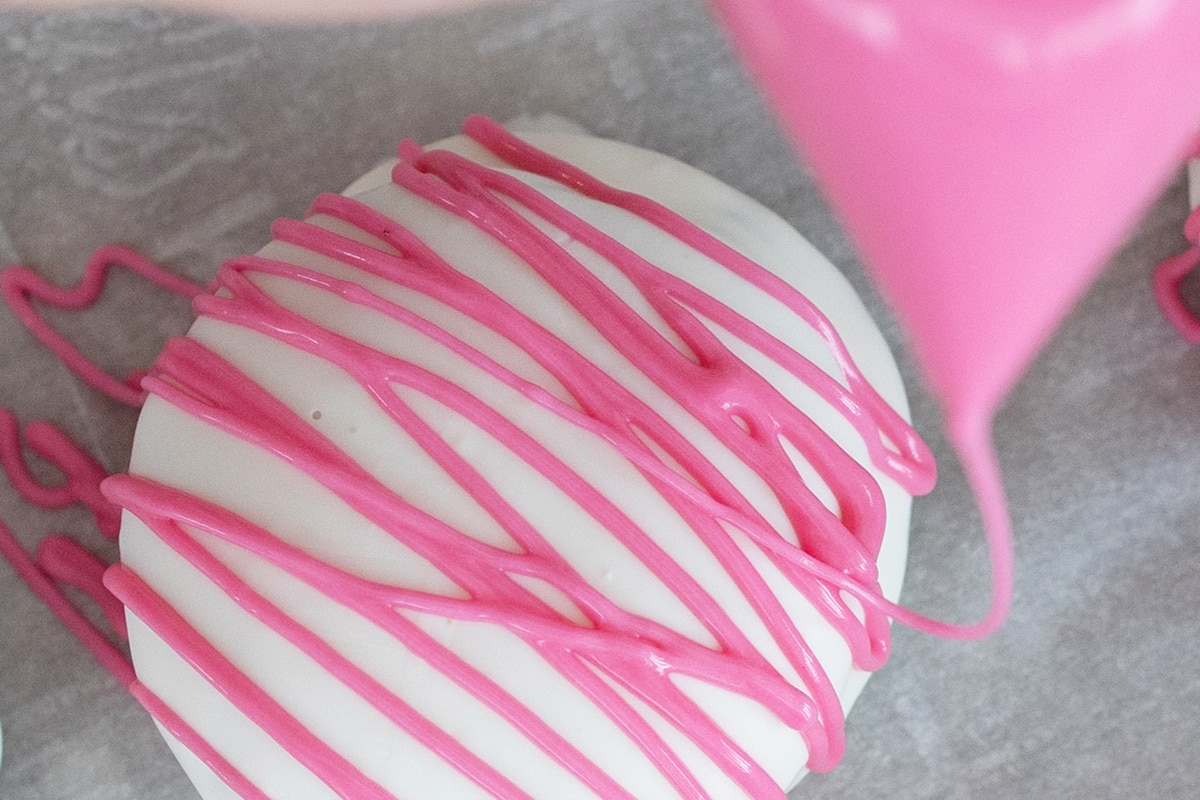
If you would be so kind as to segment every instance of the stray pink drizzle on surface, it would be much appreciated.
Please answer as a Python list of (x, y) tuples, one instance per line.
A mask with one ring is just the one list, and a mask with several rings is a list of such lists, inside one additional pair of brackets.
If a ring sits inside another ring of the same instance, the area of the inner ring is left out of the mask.
[(194, 297), (203, 292), (202, 287), (162, 269), (156, 264), (128, 248), (112, 245), (98, 249), (86, 265), (83, 278), (77, 286), (67, 289), (52, 285), (35, 272), (23, 267), (10, 267), (0, 273), (0, 293), (21, 321), (64, 363), (94, 387), (120, 402), (139, 407), (145, 395), (138, 387), (142, 373), (134, 373), (122, 381), (108, 374), (84, 355), (40, 314), (33, 304), (34, 299), (68, 310), (82, 310), (94, 304), (103, 288), (108, 273), (113, 267), (123, 266), (152, 283), (184, 297)]
[[(520, 546), (518, 554), (483, 544), (412, 508), (266, 391), (191, 338), (171, 341), (141, 387), (209, 423), (290, 460), (439, 568), (470, 596), (465, 601), (372, 583), (319, 561), (231, 513), (140, 477), (119, 476), (105, 483), (107, 499), (130, 510), (207, 577), (399, 725), (497, 798), (526, 798), (525, 793), (234, 575), (184, 529), (205, 530), (278, 565), (374, 623), (486, 703), (603, 798), (626, 798), (627, 792), (517, 700), (396, 612), (405, 609), (501, 625), (527, 642), (631, 736), (684, 798), (709, 797), (675, 752), (600, 674), (660, 712), (754, 798), (783, 797), (776, 784), (677, 688), (672, 677), (685, 675), (747, 695), (801, 733), (810, 747), (810, 768), (827, 771), (843, 753), (842, 714), (837, 695), (800, 633), (729, 533), (732, 528), (747, 537), (843, 634), (859, 668), (880, 667), (888, 653), (888, 616), (953, 637), (971, 629), (929, 621), (881, 598), (874, 568), (884, 524), (881, 492), (869, 474), (718, 341), (696, 316), (707, 317), (794, 373), (854, 423), (879, 467), (913, 493), (928, 491), (935, 479), (930, 455), (910, 427), (867, 385), (824, 316), (789, 286), (660, 205), (614, 189), (515, 138), (490, 121), (475, 118), (465, 131), (503, 160), (641, 216), (777, 298), (824, 338), (844, 374), (842, 384), (721, 303), (655, 267), (519, 181), (447, 153), (402, 144), (392, 180), (477, 226), (526, 260), (612, 344), (770, 484), (802, 540), (799, 548), (771, 527), (727, 479), (659, 415), (544, 329), (447, 264), (395, 221), (343, 196), (318, 197), (311, 213), (338, 217), (381, 240), (374, 248), (304, 222), (279, 221), (273, 235), (423, 294), (475, 318), (537, 358), (571, 396), (570, 404), (518, 377), (428, 321), (355, 285), (282, 262), (247, 256), (223, 265), (217, 283), (224, 293), (195, 297), (196, 313), (243, 325), (331, 361), (355, 377), (390, 417), (465, 487)], [(440, 377), (335, 334), (274, 303), (250, 278), (257, 273), (287, 278), (381, 312), (440, 343), (578, 427), (582, 436), (600, 437), (636, 465), (723, 564), (804, 681), (793, 687), (774, 670), (707, 593), (620, 510), (526, 434), (471, 394)], [(544, 474), (642, 559), (708, 628), (719, 648), (710, 650), (659, 624), (626, 612), (584, 581), (532, 526), (402, 400), (396, 385), (427, 395), (474, 423)], [(104, 578), (109, 589), (252, 719), (341, 796), (355, 799), (391, 796), (317, 738), (236, 668), (126, 566), (117, 566)], [(613, 262), (691, 351), (681, 353), (564, 251), (512, 209), (512, 203), (535, 213)], [(93, 647), (150, 712), (244, 798), (265, 796), (169, 707)], [(22, 317), (64, 360), (114, 397), (127, 394), (34, 317)], [(20, 271), (2, 285), (19, 314), (32, 295), (65, 305), (98, 295), (98, 287), (56, 297)], [(540, 578), (557, 587), (587, 615), (589, 627), (568, 620), (513, 580), (513, 575)], [(802, 482), (781, 442), (786, 441), (811, 460), (838, 499), (840, 516), (829, 512)], [(7, 447), (9, 471), (21, 476), (19, 450)], [(861, 622), (841, 595), (862, 601)], [(102, 280), (107, 254), (87, 274)], [(670, 455), (673, 465), (660, 459), (642, 437)], [(42, 570), (23, 576), (37, 590)]]
[[(103, 586), (102, 577), (108, 565), (83, 545), (62, 533), (43, 538), (34, 555), (30, 555), (7, 525), (0, 523), (0, 552), (31, 589), (63, 623), (126, 688), (135, 682), (133, 667), (123, 650), (101, 631), (63, 591), (64, 585), (79, 589), (99, 608), (119, 642), (126, 637), (124, 606)], [(109, 473), (64, 432), (44, 420), (36, 420), (21, 428), (13, 411), (0, 407), (0, 466), (17, 492), (30, 504), (49, 509), (62, 509), (79, 503), (90, 510), (101, 533), (110, 539), (117, 539), (121, 511), (104, 497), (99, 486)], [(83, 279), (76, 287), (66, 289), (52, 285), (26, 267), (10, 267), (0, 272), (0, 293), (16, 315), (65, 364), (99, 390), (124, 403), (139, 406), (144, 395), (132, 384), (136, 374), (123, 383), (104, 373), (46, 321), (32, 304), (34, 300), (74, 311), (88, 308), (98, 299), (110, 269), (122, 265), (155, 284), (189, 298), (201, 292), (201, 288), (165, 270), (131, 250), (114, 245), (97, 250), (85, 267)], [(22, 455), (25, 447), (57, 469), (64, 479), (59, 484), (45, 484), (34, 476)]]
[(1183, 252), (1160, 263), (1154, 272), (1152, 285), (1155, 297), (1165, 317), (1186, 341), (1196, 344), (1200, 343), (1200, 319), (1185, 302), (1180, 290), (1181, 283), (1200, 263), (1200, 207), (1192, 210), (1184, 224), (1184, 233), (1191, 246)]

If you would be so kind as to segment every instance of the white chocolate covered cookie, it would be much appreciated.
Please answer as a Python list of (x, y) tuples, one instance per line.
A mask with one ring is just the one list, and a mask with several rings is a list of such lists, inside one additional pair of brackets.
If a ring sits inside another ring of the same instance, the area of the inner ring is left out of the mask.
[(104, 491), (123, 508), (121, 558), (106, 582), (127, 606), (138, 692), (204, 797), (335, 798), (779, 798), (809, 768), (827, 770), (841, 753), (843, 715), (887, 653), (889, 621), (863, 597), (897, 598), (904, 570), (911, 494), (929, 488), (933, 466), (908, 425), (904, 390), (884, 340), (843, 277), (784, 221), (728, 186), (669, 158), (615, 142), (555, 131), (515, 136), (486, 119), (471, 119), (463, 135), (424, 149), (412, 144), (340, 195), (320, 196), (305, 221), (280, 221), (263, 251), (225, 264), (189, 335), (169, 343), (150, 376), (128, 476), (109, 479)]

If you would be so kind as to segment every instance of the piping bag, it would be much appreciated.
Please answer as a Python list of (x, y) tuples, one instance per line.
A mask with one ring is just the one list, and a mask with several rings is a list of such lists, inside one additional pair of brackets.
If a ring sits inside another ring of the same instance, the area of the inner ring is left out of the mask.
[(969, 479), (987, 534), (993, 574), (992, 602), (984, 620), (971, 624), (942, 623), (900, 610), (895, 619), (957, 639), (984, 636), (1003, 624), (1012, 594), (1012, 536), (1006, 501), (991, 432), (993, 417), (1004, 398), (1132, 226), (1192, 148), (1200, 120), (1200, 3), (1194, 0), (712, 0), (716, 12), (851, 238), (881, 293), (897, 315), (929, 388), (942, 407), (944, 427)]

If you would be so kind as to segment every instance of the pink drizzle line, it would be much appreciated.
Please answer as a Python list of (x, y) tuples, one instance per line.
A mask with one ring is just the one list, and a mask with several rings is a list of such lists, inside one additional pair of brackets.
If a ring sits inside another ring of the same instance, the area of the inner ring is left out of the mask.
[[(602, 797), (627, 796), (604, 773), (498, 686), (394, 613), (399, 608), (500, 624), (523, 639), (601, 708), (651, 757), (682, 797), (708, 797), (680, 759), (630, 705), (596, 676), (602, 674), (657, 710), (753, 797), (781, 796), (773, 780), (674, 685), (674, 675), (685, 675), (740, 692), (770, 708), (805, 737), (813, 769), (831, 768), (843, 750), (841, 703), (806, 642), (721, 523), (743, 530), (846, 637), (858, 664), (873, 669), (887, 657), (887, 617), (870, 607), (860, 624), (837, 590), (878, 597), (875, 564), (884, 524), (882, 495), (868, 474), (807, 419), (729, 352), (695, 317), (707, 316), (781, 363), (835, 405), (863, 434), (881, 467), (915, 492), (930, 488), (932, 462), (915, 432), (868, 387), (826, 319), (790, 287), (660, 206), (617, 192), (511, 137), (496, 125), (477, 119), (467, 124), (467, 132), (516, 167), (549, 175), (584, 193), (639, 214), (780, 299), (827, 340), (847, 380), (843, 387), (754, 324), (646, 261), (520, 182), (452, 155), (403, 145), (393, 181), (477, 226), (523, 258), (617, 348), (773, 486), (804, 542), (797, 549), (769, 527), (743, 496), (654, 412), (546, 331), (445, 262), (396, 222), (344, 197), (319, 197), (312, 212), (338, 217), (387, 244), (372, 248), (305, 223), (279, 222), (275, 236), (430, 296), (483, 322), (536, 357), (570, 395), (573, 405), (525, 382), (436, 326), (360, 287), (287, 264), (251, 257), (227, 263), (217, 278), (223, 294), (197, 298), (196, 312), (250, 328), (330, 361), (355, 377), (389, 416), (447, 470), (523, 549), (518, 555), (487, 546), (422, 515), (368, 474), (309, 425), (215, 355), (190, 340), (173, 341), (142, 386), (172, 404), (297, 464), (361, 514), (401, 539), (466, 591), (470, 601), (451, 600), (393, 587), (374, 587), (307, 556), (235, 516), (140, 478), (107, 483), (109, 497), (133, 512), (226, 592), (495, 797), (524, 796), (385, 690), (220, 567), (176, 522), (183, 521), (249, 549), (368, 618), (494, 709)], [(789, 686), (750, 644), (712, 598), (611, 502), (482, 401), (435, 375), (344, 338), (277, 305), (249, 278), (254, 272), (288, 278), (376, 310), (443, 344), (587, 432), (603, 437), (638, 465), (720, 559), (802, 677), (803, 687)], [(707, 625), (721, 648), (714, 653), (659, 625), (624, 612), (592, 587), (400, 398), (399, 385), (432, 397), (496, 437), (605, 525)], [(343, 797), (360, 797), (365, 776), (347, 763), (332, 760), (295, 720), (282, 713), (162, 602), (131, 591), (127, 569), (109, 574), (109, 587), (231, 700)], [(621, 268), (691, 351), (679, 352), (576, 261), (510, 207), (506, 198), (541, 216)], [(808, 457), (838, 496), (841, 519), (830, 513), (798, 478), (783, 445), (784, 437)], [(538, 577), (557, 587), (588, 616), (590, 627), (572, 624), (518, 585), (512, 575)], [(658, 460), (637, 433), (647, 436), (687, 473), (682, 476)], [(837, 578), (831, 583), (811, 575), (815, 565)]]
[(1165, 260), (1158, 265), (1153, 276), (1153, 292), (1162, 312), (1183, 339), (1194, 344), (1200, 344), (1200, 320), (1184, 301), (1180, 289), (1181, 282), (1200, 264), (1200, 208), (1192, 210), (1184, 224), (1184, 233), (1191, 246), (1179, 255)]
[[(65, 585), (81, 590), (99, 609), (119, 642), (127, 637), (124, 607), (103, 585), (102, 576), (108, 565), (80, 543), (61, 533), (43, 538), (34, 555), (30, 555), (8, 527), (0, 523), (0, 552), (41, 600), (122, 684), (129, 688), (135, 681), (132, 665), (122, 649), (103, 633), (63, 591)], [(0, 465), (17, 492), (30, 504), (57, 510), (80, 503), (91, 511), (100, 532), (110, 539), (117, 538), (121, 511), (101, 495), (100, 484), (108, 475), (104, 468), (58, 428), (41, 419), (29, 423), (22, 431), (13, 411), (0, 407)], [(94, 386), (119, 401), (140, 406), (143, 394), (132, 385), (138, 373), (122, 383), (103, 372), (43, 318), (34, 305), (34, 300), (65, 309), (82, 310), (96, 303), (110, 269), (121, 265), (158, 285), (190, 298), (202, 289), (168, 272), (133, 251), (114, 245), (97, 250), (87, 264), (80, 284), (70, 288), (55, 287), (26, 267), (10, 267), (0, 273), (0, 293), (24, 325), (48, 346), (61, 361)], [(45, 484), (34, 476), (22, 455), (25, 447), (55, 467), (64, 478), (60, 484)]]
[[(80, 590), (96, 604), (119, 639), (126, 637), (123, 605), (102, 585), (102, 577), (107, 565), (87, 548), (63, 534), (50, 535), (41, 541), (32, 557), (9, 528), (0, 522), (0, 553), (12, 566), (18, 575), (61, 621), (123, 685), (128, 687), (134, 680), (133, 668), (125, 654), (89, 620), (84, 611), (64, 593), (62, 586), (72, 586)], [(31, 473), (22, 455), (22, 432), (11, 409), (0, 408), (0, 465), (19, 494), (32, 504), (51, 509), (60, 509), (79, 503), (90, 509), (99, 529), (109, 538), (116, 538), (119, 522), (119, 510), (105, 499), (100, 492), (100, 483), (107, 475), (106, 471), (62, 432), (47, 422), (35, 421), (26, 426), (23, 439), (29, 448), (59, 470), (64, 477), (63, 483), (55, 485), (43, 484)]]
[[(338, 217), (378, 239), (371, 247), (304, 222), (278, 221), (273, 235), (428, 296), (473, 317), (535, 357), (570, 397), (569, 403), (513, 374), (433, 323), (354, 284), (256, 256), (225, 263), (217, 279), (223, 296), (209, 296), (124, 250), (98, 250), (77, 290), (56, 290), (21, 268), (3, 274), (0, 289), (27, 325), (89, 382), (122, 401), (140, 404), (146, 391), (297, 464), (357, 510), (436, 565), (470, 596), (462, 601), (369, 582), (313, 558), (229, 512), (141, 478), (113, 477), (96, 500), (97, 474), (64, 439), (46, 447), (40, 422), (25, 430), (31, 448), (59, 465), (68, 479), (64, 487), (41, 487), (27, 475), (12, 414), (0, 417), (5, 466), (24, 497), (46, 506), (85, 501), (107, 533), (116, 529), (111, 502), (130, 510), (219, 587), (449, 763), (497, 798), (527, 798), (524, 792), (234, 575), (184, 529), (202, 530), (256, 553), (370, 620), (493, 709), (601, 797), (628, 798), (627, 792), (514, 697), (395, 612), (409, 610), (502, 625), (533, 647), (638, 743), (683, 798), (708, 798), (679, 757), (602, 675), (652, 707), (692, 740), (753, 798), (782, 798), (776, 784), (674, 685), (680, 674), (746, 694), (802, 734), (810, 750), (810, 769), (828, 770), (843, 751), (841, 703), (800, 633), (724, 526), (745, 534), (844, 635), (858, 667), (876, 669), (888, 657), (888, 617), (949, 636), (978, 635), (982, 627), (948, 625), (914, 614), (881, 598), (874, 569), (884, 525), (882, 495), (868, 473), (726, 349), (696, 318), (707, 317), (791, 371), (846, 416), (864, 438), (875, 464), (915, 494), (931, 489), (935, 476), (930, 454), (913, 430), (868, 386), (826, 318), (790, 286), (660, 205), (613, 188), (530, 146), (484, 118), (472, 118), (465, 131), (511, 165), (555, 179), (581, 193), (640, 215), (780, 300), (823, 337), (840, 366), (845, 386), (715, 299), (662, 271), (519, 181), (454, 156), (403, 143), (393, 181), (477, 226), (522, 257), (618, 349), (771, 484), (802, 542), (799, 548), (770, 526), (732, 485), (659, 415), (555, 337), (445, 262), (397, 222), (343, 196), (320, 196), (310, 213)], [(76, 309), (94, 301), (109, 265), (124, 263), (154, 282), (195, 298), (196, 312), (245, 326), (327, 359), (357, 378), (384, 411), (474, 497), (523, 549), (515, 554), (476, 541), (411, 507), (263, 389), (192, 339), (172, 340), (139, 389), (102, 373), (32, 311), (31, 297)], [(593, 436), (601, 437), (638, 467), (721, 561), (804, 681), (794, 687), (773, 670), (709, 595), (611, 502), (485, 403), (440, 377), (339, 336), (275, 304), (250, 278), (257, 273), (294, 280), (388, 315), (451, 350)], [(663, 626), (625, 612), (584, 581), (535, 529), (401, 399), (397, 385), (429, 396), (482, 428), (549, 477), (647, 564), (712, 633), (720, 650), (709, 650)], [(235, 667), (128, 568), (118, 565), (106, 574), (107, 587), (255, 722), (342, 797), (358, 799), (391, 796), (316, 737)], [(127, 659), (63, 600), (50, 575), (88, 587), (115, 620), (120, 609), (94, 588), (99, 569), (68, 545), (38, 566), (1, 527), (0, 545), (19, 572), (159, 721), (244, 798), (266, 796), (174, 711), (134, 679)], [(566, 253), (513, 210), (514, 202), (570, 234), (619, 268), (689, 348), (681, 353)], [(839, 519), (802, 484), (781, 441), (805, 453), (839, 499)], [(588, 617), (588, 627), (567, 619), (523, 588), (512, 576), (538, 577), (557, 587)], [(866, 608), (861, 622), (842, 597), (853, 596)], [(989, 530), (1006, 530), (1000, 495), (1001, 519), (987, 516)], [(1010, 564), (1000, 560), (996, 581), (1005, 585)], [(665, 463), (646, 442), (671, 456)]]
[(82, 280), (73, 288), (56, 287), (28, 268), (15, 266), (0, 272), (0, 294), (25, 326), (39, 338), (65, 364), (92, 386), (120, 402), (139, 408), (145, 396), (138, 385), (143, 373), (135, 372), (122, 381), (108, 374), (80, 351), (45, 319), (33, 304), (35, 300), (67, 310), (83, 310), (93, 305), (103, 289), (107, 275), (112, 268), (122, 266), (149, 281), (183, 297), (194, 297), (203, 292), (203, 288), (187, 280), (162, 269), (156, 264), (128, 248), (112, 245), (97, 249), (86, 265)]

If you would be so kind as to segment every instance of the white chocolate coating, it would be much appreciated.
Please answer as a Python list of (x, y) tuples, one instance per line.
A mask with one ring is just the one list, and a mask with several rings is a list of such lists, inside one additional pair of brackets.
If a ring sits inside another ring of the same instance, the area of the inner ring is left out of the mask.
[[(122, 562), (303, 725), (387, 792), (408, 799), (490, 796), (228, 596), (129, 512), (121, 532)], [(462, 587), (341, 500), (305, 470), (151, 395), (139, 422), (130, 472), (218, 504), (324, 561), (366, 579), (462, 598)], [(796, 683), (796, 673), (726, 570), (639, 470), (601, 437), (593, 436), (397, 321), (286, 278), (255, 276), (254, 282), (279, 302), (339, 333), (421, 365), (463, 387), (513, 421), (615, 504), (696, 579), (780, 674)], [(829, 317), (861, 371), (890, 406), (908, 416), (903, 388), (886, 344), (845, 279), (784, 221), (731, 188), (671, 159), (622, 144), (564, 133), (529, 133), (524, 139), (614, 185), (656, 199), (792, 284)], [(197, 531), (195, 538), (238, 576), (531, 796), (555, 799), (593, 797), (583, 782), (486, 705), (364, 617), (240, 547)], [(259, 383), (410, 504), (476, 539), (511, 551), (520, 550), (510, 536), (338, 366), (253, 330), (202, 315), (189, 334)], [(534, 318), (659, 411), (720, 469), (783, 537), (796, 539), (773, 492), (679, 404), (617, 351), (510, 252), (465, 222), (394, 185), (388, 164), (356, 182), (345, 193), (403, 223), (443, 257)], [(580, 575), (626, 612), (660, 623), (707, 648), (717, 647), (704, 622), (594, 517), (492, 435), (424, 394), (402, 390), (400, 395), (542, 533)], [(411, 622), (523, 703), (636, 798), (668, 798), (679, 794), (646, 754), (597, 706), (525, 642), (502, 626), (406, 611)], [(130, 639), (139, 679), (269, 797), (308, 800), (337, 796), (130, 613)], [(840, 373), (824, 342), (775, 300), (647, 223), (538, 177), (505, 168), (660, 266), (716, 296), (836, 377)], [(911, 498), (896, 482), (871, 465), (861, 437), (840, 413), (778, 366), (719, 329), (716, 333), (873, 474), (883, 492), (888, 519), (878, 564), (882, 595), (897, 599), (904, 569)], [(703, 682), (675, 680), (783, 788), (800, 779), (807, 757), (804, 739), (761, 704)], [(411, 307), (557, 397), (563, 388), (527, 354), (472, 319), (289, 243), (273, 241), (259, 255), (343, 276)], [(869, 674), (853, 667), (844, 639), (766, 559), (748, 555), (804, 636), (848, 711)], [(633, 700), (713, 798), (747, 796), (697, 746), (637, 700)], [(168, 741), (205, 800), (238, 796), (168, 733)], [(564, 244), (649, 319), (655, 314), (613, 268), (575, 241)], [(565, 594), (531, 577), (521, 584), (569, 619), (586, 626), (586, 614)], [(460, 137), (437, 144), (491, 166), (504, 165), (471, 141)], [(361, 239), (342, 222), (315, 216), (310, 221)]]

